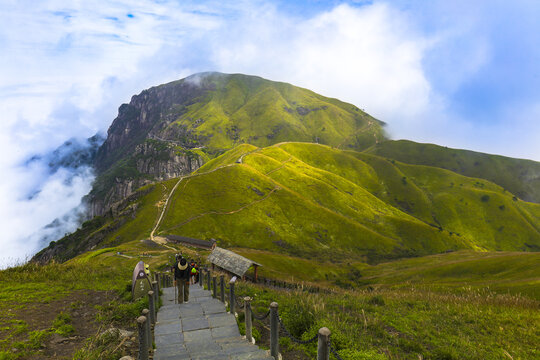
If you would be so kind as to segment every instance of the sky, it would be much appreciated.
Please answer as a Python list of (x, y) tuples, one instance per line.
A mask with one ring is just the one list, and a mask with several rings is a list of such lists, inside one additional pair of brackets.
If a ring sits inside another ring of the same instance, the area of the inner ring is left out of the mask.
[(146, 88), (175, 80), (203, 71), (251, 74), (308, 88), (323, 95), (350, 102), (388, 124), (387, 131), (391, 138), (410, 140), (540, 161), (540, 1), (459, 0), (329, 1), (317, 0), (249, 1), (97, 0), (91, 1), (29, 0), (3, 0), (0, 4), (0, 169), (0, 224), (5, 233), (0, 240), (0, 267), (20, 262), (43, 247), (44, 228), (56, 219), (63, 225), (57, 229), (59, 236), (76, 229), (78, 224), (72, 210), (81, 211), (80, 199), (89, 192), (93, 178), (92, 169), (50, 171), (46, 161), (28, 161), (31, 157), (43, 158), (70, 138), (82, 140), (98, 132), (105, 133), (117, 113), (119, 106)]

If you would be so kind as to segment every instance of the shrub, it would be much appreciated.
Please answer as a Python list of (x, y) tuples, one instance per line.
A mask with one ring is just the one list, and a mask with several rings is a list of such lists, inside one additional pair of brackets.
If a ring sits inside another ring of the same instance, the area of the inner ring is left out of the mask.
[(284, 311), (281, 316), (285, 326), (289, 331), (292, 335), (298, 338), (306, 331), (312, 327), (315, 322), (314, 309), (306, 304), (294, 303)]

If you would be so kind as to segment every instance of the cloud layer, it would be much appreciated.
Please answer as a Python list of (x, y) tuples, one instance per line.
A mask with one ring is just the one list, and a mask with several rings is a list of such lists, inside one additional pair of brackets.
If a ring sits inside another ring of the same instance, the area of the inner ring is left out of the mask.
[(39, 248), (40, 229), (57, 218), (65, 219), (64, 231), (72, 231), (77, 225), (76, 219), (65, 215), (89, 189), (92, 177), (89, 172), (73, 173), (65, 169), (51, 174), (44, 163), (25, 161), (33, 155), (50, 152), (70, 137), (86, 138), (106, 129), (116, 115), (117, 107), (145, 88), (207, 70), (253, 74), (309, 88), (322, 94), (351, 102), (389, 124), (388, 131), (395, 138), (403, 138), (512, 156), (540, 160), (540, 49), (535, 36), (540, 32), (540, 6), (535, 1), (497, 2), (434, 1), (430, 2), (408, 0), (341, 3), (301, 1), (293, 2), (240, 1), (225, 5), (221, 2), (123, 1), (71, 2), (49, 0), (40, 2), (16, 1), (0, 3), (0, 48), (5, 56), (0, 57), (0, 108), (2, 115), (0, 126), (0, 169), (4, 175), (0, 180), (0, 218), (7, 235), (0, 240), (1, 263), (33, 253)]

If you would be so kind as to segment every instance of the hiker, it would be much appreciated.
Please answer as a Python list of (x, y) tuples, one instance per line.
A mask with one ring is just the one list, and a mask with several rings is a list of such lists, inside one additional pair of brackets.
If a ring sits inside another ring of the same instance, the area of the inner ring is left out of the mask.
[(199, 283), (200, 280), (199, 279), (200, 274), (199, 267), (199, 262), (197, 262), (196, 264), (195, 262), (195, 267), (197, 270), (197, 272), (195, 278), (195, 283)]
[(193, 284), (197, 283), (197, 280), (198, 270), (196, 266), (196, 263), (192, 260), (190, 264), (191, 272), (190, 270), (191, 284)]
[(178, 303), (187, 303), (189, 299), (190, 272), (191, 270), (185, 258), (181, 257), (180, 256), (180, 260), (177, 261), (174, 267), (174, 278), (175, 276), (174, 285), (178, 290)]
[(176, 255), (175, 253), (175, 261), (174, 265), (172, 265), (170, 269), (172, 273), (174, 273), (176, 265), (180, 260), (182, 258), (182, 254), (181, 253), (177, 253)]

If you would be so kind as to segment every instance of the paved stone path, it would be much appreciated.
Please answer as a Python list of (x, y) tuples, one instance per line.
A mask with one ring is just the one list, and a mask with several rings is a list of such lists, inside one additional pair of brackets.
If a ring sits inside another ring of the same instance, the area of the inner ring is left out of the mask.
[(174, 304), (174, 287), (164, 288), (162, 297), (163, 305), (158, 311), (155, 329), (155, 340), (156, 348), (153, 360), (182, 360), (186, 359), (197, 360), (223, 359), (232, 360), (260, 360), (273, 359), (267, 351), (261, 350), (255, 345), (248, 342), (239, 332), (235, 317), (231, 314), (226, 313), (225, 305), (212, 297), (210, 292), (202, 289), (199, 285), (191, 285), (189, 302), (182, 304)]

